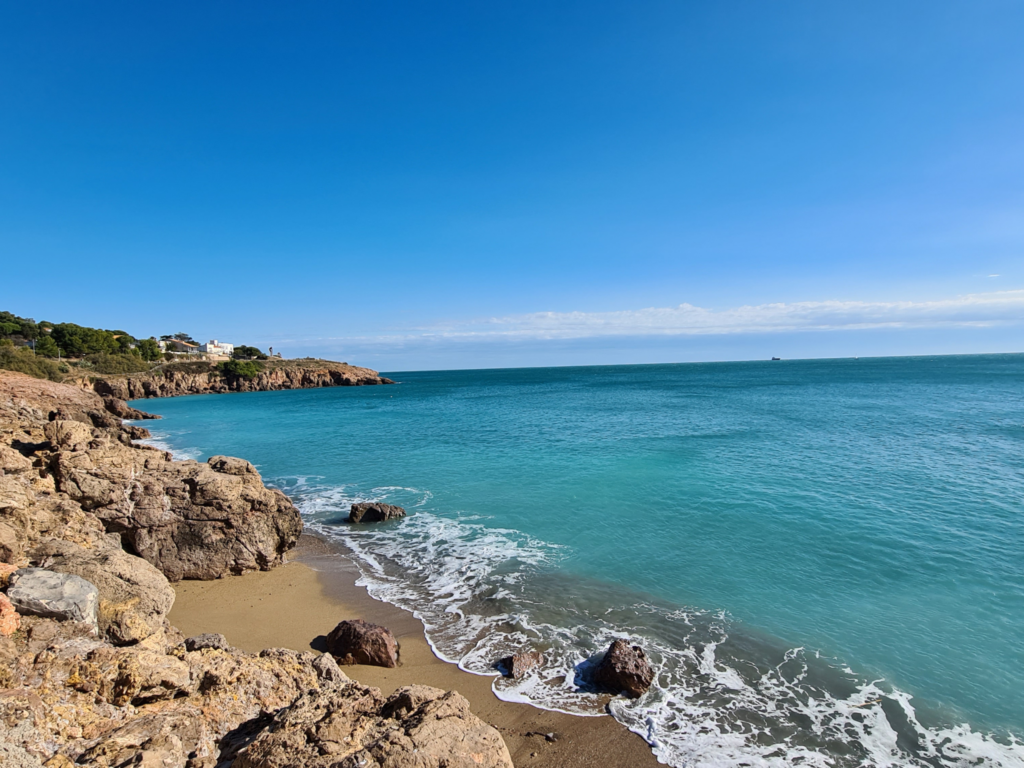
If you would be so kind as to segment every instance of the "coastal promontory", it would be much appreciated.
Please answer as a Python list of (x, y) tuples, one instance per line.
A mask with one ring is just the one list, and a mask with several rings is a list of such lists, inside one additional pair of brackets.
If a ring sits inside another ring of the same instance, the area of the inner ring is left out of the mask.
[(235, 371), (231, 368), (205, 361), (174, 362), (158, 366), (147, 372), (118, 375), (88, 375), (77, 377), (79, 387), (90, 389), (103, 396), (129, 400), (197, 394), (286, 390), (343, 386), (359, 386), (393, 384), (391, 380), (380, 376), (378, 372), (367, 368), (312, 358), (274, 360), (262, 362), (248, 370)]

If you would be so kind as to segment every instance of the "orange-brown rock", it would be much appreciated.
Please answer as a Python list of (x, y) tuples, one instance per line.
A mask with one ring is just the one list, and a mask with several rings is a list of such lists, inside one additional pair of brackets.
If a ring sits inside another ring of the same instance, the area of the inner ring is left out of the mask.
[(0, 593), (0, 636), (9, 637), (20, 628), (20, 617), (12, 604), (5, 594)]

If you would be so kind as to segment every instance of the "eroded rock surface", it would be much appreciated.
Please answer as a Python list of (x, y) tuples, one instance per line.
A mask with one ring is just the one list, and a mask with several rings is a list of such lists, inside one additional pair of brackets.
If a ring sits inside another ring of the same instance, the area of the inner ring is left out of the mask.
[(342, 621), (327, 636), (327, 650), (343, 665), (361, 664), (392, 668), (397, 667), (399, 649), (398, 644), (390, 630), (382, 626), (358, 619)]
[(44, 565), (50, 570), (83, 578), (96, 586), (99, 594), (97, 619), (99, 631), (115, 644), (128, 644), (143, 640), (161, 629), (174, 601), (174, 592), (165, 576), (146, 560), (128, 554), (108, 538), (89, 548), (67, 541), (52, 538), (42, 541), (31, 553), (32, 560)]
[(378, 689), (366, 688), (350, 682), (342, 686), (328, 687), (301, 696), (294, 704), (278, 713), (269, 727), (239, 753), (234, 768), (270, 768), (352, 766), (399, 768), (501, 768), (512, 765), (510, 755), (498, 732), (471, 713), (468, 702), (458, 693), (420, 686), (401, 689), (383, 703)]
[(7, 591), (7, 597), (19, 614), (39, 616), (83, 623), (95, 628), (97, 624), (97, 612), (99, 600), (99, 592), (95, 585), (75, 575), (59, 573), (41, 568), (20, 569), (11, 577)]

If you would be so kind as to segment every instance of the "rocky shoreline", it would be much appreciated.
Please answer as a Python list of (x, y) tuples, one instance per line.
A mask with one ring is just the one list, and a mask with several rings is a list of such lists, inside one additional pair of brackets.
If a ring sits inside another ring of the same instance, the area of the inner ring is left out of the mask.
[(80, 376), (75, 382), (80, 388), (92, 391), (104, 397), (114, 398), (122, 401), (196, 394), (216, 394), (234, 392), (272, 391), (343, 386), (362, 386), (394, 384), (392, 380), (380, 376), (377, 371), (347, 364), (314, 359), (262, 362), (263, 369), (252, 378), (224, 375), (215, 364), (202, 361), (166, 364), (146, 373), (105, 376)]
[[(502, 735), (474, 715), (462, 695), (425, 686), (405, 686), (389, 696), (350, 680), (329, 655), (278, 649), (246, 654), (217, 637), (184, 638), (165, 618), (174, 601), (172, 582), (182, 579), (217, 579), (278, 566), (303, 529), (298, 512), (283, 493), (265, 487), (251, 463), (217, 456), (207, 462), (175, 461), (164, 451), (132, 443), (149, 432), (119, 421), (144, 415), (125, 406), (124, 397), (181, 395), (214, 382), (174, 377), (167, 387), (149, 387), (143, 382), (93, 391), (0, 371), (0, 585), (7, 593), (0, 595), (0, 763), (18, 768), (137, 765), (176, 768), (319, 766), (459, 767), (512, 766)], [(327, 381), (313, 369), (264, 381), (268, 388), (291, 388), (296, 382)]]

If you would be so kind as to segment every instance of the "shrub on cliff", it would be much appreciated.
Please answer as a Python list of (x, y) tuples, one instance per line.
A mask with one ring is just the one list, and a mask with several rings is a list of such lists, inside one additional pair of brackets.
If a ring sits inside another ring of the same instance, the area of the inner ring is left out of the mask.
[(226, 362), (220, 363), (217, 367), (221, 374), (227, 378), (243, 378), (250, 379), (254, 378), (263, 370), (263, 366), (259, 362), (253, 361), (230, 360)]
[(235, 346), (232, 356), (236, 360), (265, 360), (269, 357), (259, 349), (255, 347), (244, 345)]
[(118, 354), (98, 353), (86, 357), (84, 367), (90, 368), (98, 373), (107, 374), (122, 374), (149, 371), (150, 365), (139, 356), (134, 354)]
[(194, 361), (190, 362), (181, 362), (165, 364), (162, 369), (165, 374), (170, 373), (182, 373), (195, 374), (210, 373), (212, 369), (211, 364), (201, 361)]
[(10, 340), (5, 339), (0, 342), (0, 368), (24, 373), (34, 377), (54, 381), (61, 381), (62, 377), (59, 366), (53, 362), (35, 354), (29, 347), (16, 348)]

